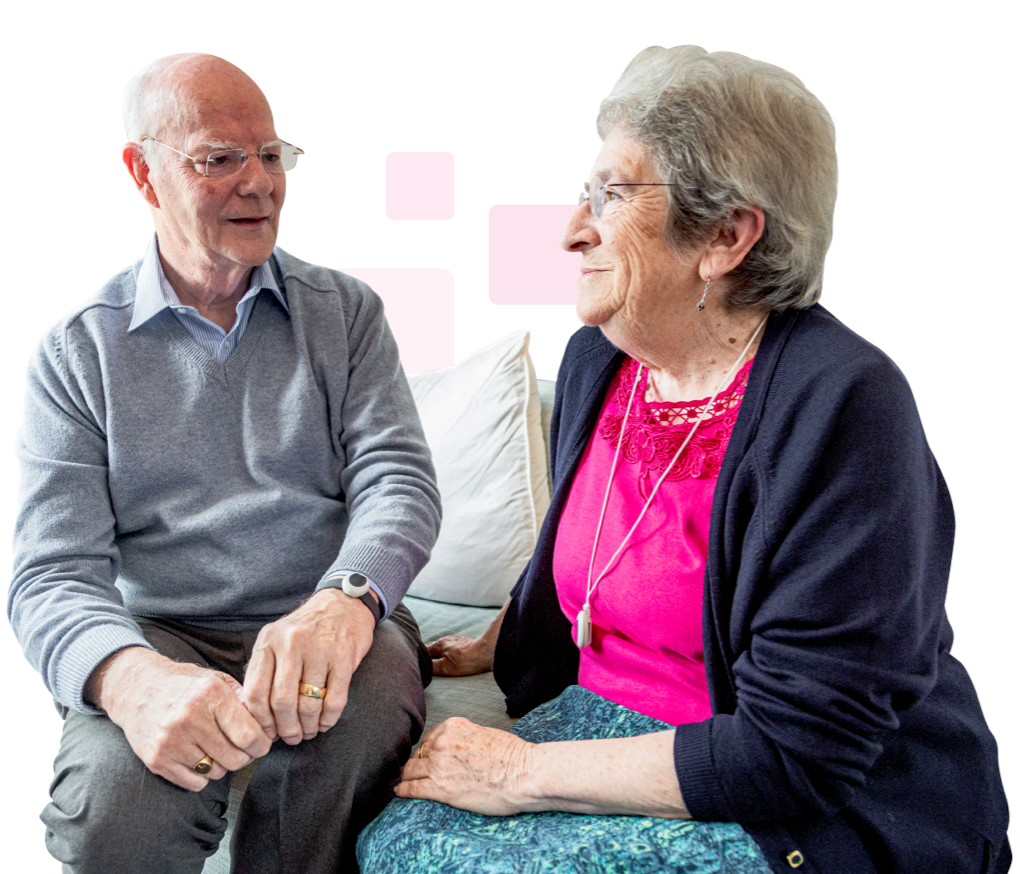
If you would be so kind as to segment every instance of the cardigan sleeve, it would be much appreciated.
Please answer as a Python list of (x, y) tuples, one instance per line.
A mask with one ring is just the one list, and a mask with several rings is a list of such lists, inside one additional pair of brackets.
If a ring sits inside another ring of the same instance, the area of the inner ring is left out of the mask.
[(706, 612), (707, 668), (713, 677), (714, 717), (704, 723), (678, 727), (674, 751), (679, 784), (691, 813), (696, 819), (747, 822), (831, 813), (844, 807), (867, 777), (902, 716), (934, 687), (939, 650), (949, 645), (944, 603), (953, 534), (953, 515), (946, 486), (927, 445), (908, 385), (894, 365), (876, 350), (855, 338), (857, 346), (830, 342), (828, 350), (791, 343), (761, 395), (765, 398), (739, 458), (728, 459), (713, 506), (714, 550), (710, 547)]

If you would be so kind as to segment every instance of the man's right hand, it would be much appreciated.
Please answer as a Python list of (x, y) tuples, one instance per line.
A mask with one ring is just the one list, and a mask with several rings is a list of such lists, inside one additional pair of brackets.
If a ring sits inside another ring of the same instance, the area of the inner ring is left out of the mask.
[[(149, 649), (133, 646), (118, 651), (105, 659), (91, 675), (86, 692), (88, 698), (107, 713), (110, 719), (122, 729), (133, 750), (150, 770), (184, 789), (199, 791), (209, 782), (239, 769), (269, 751), (271, 741), (242, 702), (244, 689), (229, 675), (191, 664), (175, 662)], [(213, 769), (206, 775), (195, 774), (194, 765), (207, 755), (213, 759)]]

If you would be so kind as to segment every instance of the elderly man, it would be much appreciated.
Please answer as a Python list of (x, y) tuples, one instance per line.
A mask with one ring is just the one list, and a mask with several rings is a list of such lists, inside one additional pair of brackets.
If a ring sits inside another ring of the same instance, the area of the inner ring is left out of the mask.
[(429, 664), (413, 621), (399, 600), (428, 558), (439, 528), (439, 501), (430, 457), (380, 300), (362, 283), (274, 250), (287, 178), (301, 150), (279, 139), (265, 95), (241, 70), (215, 56), (179, 55), (154, 62), (132, 81), (126, 97), (124, 162), (153, 216), (156, 234), (142, 261), (113, 278), (96, 298), (52, 329), (31, 365), (22, 447), (23, 503), (17, 526), (9, 614), (21, 644), (66, 716), (49, 804), (43, 814), (50, 852), (74, 872), (198, 872), (224, 835), (229, 773), (261, 757), (238, 815), (233, 868), (242, 873), (356, 871), (353, 846), (358, 830), (383, 807), (424, 721), (423, 675)]

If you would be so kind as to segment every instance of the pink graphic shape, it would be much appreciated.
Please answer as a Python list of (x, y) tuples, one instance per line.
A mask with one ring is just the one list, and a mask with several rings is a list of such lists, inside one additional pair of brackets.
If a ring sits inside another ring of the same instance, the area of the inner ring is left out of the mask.
[(577, 284), (580, 275), (580, 254), (563, 251), (559, 244), (565, 227), (576, 206), (548, 205), (495, 205), (489, 211), (489, 300), (496, 304), (576, 304)]
[(452, 273), (443, 269), (429, 269), (341, 268), (346, 273), (367, 283), (383, 300), (387, 319), (398, 344), (402, 364), (407, 373), (416, 373), (454, 365), (454, 282)]
[(577, 208), (577, 193), (584, 187), (582, 182), (556, 185), (545, 183), (531, 185), (514, 183), (457, 185), (456, 191), (457, 231), (457, 269), (469, 271), (489, 270), (489, 214), (493, 207), (502, 204), (560, 204), (559, 226), (548, 243), (555, 246), (566, 218)]
[(450, 152), (391, 152), (386, 157), (386, 205), (387, 217), (392, 220), (450, 220), (454, 214), (454, 159)]

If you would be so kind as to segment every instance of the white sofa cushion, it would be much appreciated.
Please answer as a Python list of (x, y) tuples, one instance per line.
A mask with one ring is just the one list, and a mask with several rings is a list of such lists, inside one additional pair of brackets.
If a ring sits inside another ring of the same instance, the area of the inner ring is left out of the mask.
[(475, 606), (502, 606), (534, 548), (538, 530), (549, 504), (549, 488), (540, 404), (534, 370), (528, 351), (529, 333), (522, 330), (474, 353), (454, 367), (408, 376), (435, 463), (443, 508), (442, 527), (430, 561), (413, 583), (409, 593), (418, 598)]

